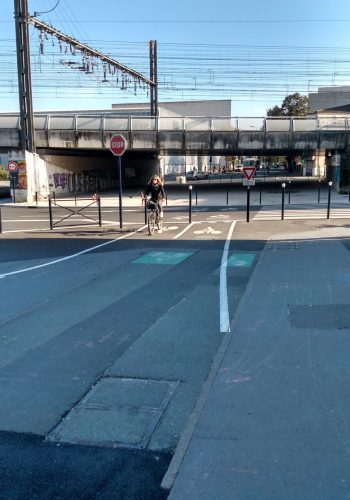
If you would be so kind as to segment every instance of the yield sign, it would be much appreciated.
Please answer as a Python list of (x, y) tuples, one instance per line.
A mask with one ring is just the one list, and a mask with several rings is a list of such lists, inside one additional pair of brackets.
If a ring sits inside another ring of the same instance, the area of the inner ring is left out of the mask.
[(248, 180), (252, 179), (256, 171), (256, 168), (254, 167), (243, 167), (243, 172), (245, 176)]

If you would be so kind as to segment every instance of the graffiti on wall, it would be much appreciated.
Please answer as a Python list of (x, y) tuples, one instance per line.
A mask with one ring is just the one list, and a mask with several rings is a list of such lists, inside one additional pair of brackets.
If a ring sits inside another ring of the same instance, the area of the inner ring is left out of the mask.
[(68, 175), (70, 175), (71, 174), (61, 173), (55, 173), (53, 174), (54, 182), (54, 186), (56, 190), (59, 186), (60, 187), (64, 190), (68, 184)]
[(54, 173), (53, 176), (54, 186), (55, 190), (60, 188), (64, 191), (75, 192), (82, 192), (97, 191), (99, 183), (99, 179), (95, 175), (89, 174), (80, 174), (72, 173), (74, 174), (64, 173)]

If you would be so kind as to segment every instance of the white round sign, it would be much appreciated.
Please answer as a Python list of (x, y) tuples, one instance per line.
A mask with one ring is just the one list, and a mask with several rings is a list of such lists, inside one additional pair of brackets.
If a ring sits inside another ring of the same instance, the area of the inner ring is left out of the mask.
[(18, 163), (15, 161), (9, 161), (7, 165), (8, 170), (11, 172), (17, 172), (19, 170)]

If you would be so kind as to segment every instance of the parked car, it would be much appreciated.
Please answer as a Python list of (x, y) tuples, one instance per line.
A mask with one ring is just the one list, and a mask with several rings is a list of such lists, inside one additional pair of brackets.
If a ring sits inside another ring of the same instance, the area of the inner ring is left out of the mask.
[(186, 180), (201, 180), (208, 179), (209, 177), (208, 173), (200, 171), (196, 171), (190, 170), (192, 171), (188, 171), (186, 175)]

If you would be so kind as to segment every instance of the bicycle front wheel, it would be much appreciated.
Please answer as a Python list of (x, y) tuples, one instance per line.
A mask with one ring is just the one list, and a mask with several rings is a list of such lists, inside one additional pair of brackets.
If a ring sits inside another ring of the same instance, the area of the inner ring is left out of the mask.
[(160, 233), (162, 230), (162, 224), (163, 220), (162, 219), (158, 217), (157, 222), (157, 228)]
[(156, 222), (156, 215), (154, 211), (151, 211), (148, 216), (148, 226), (149, 234), (152, 235), (154, 234)]

